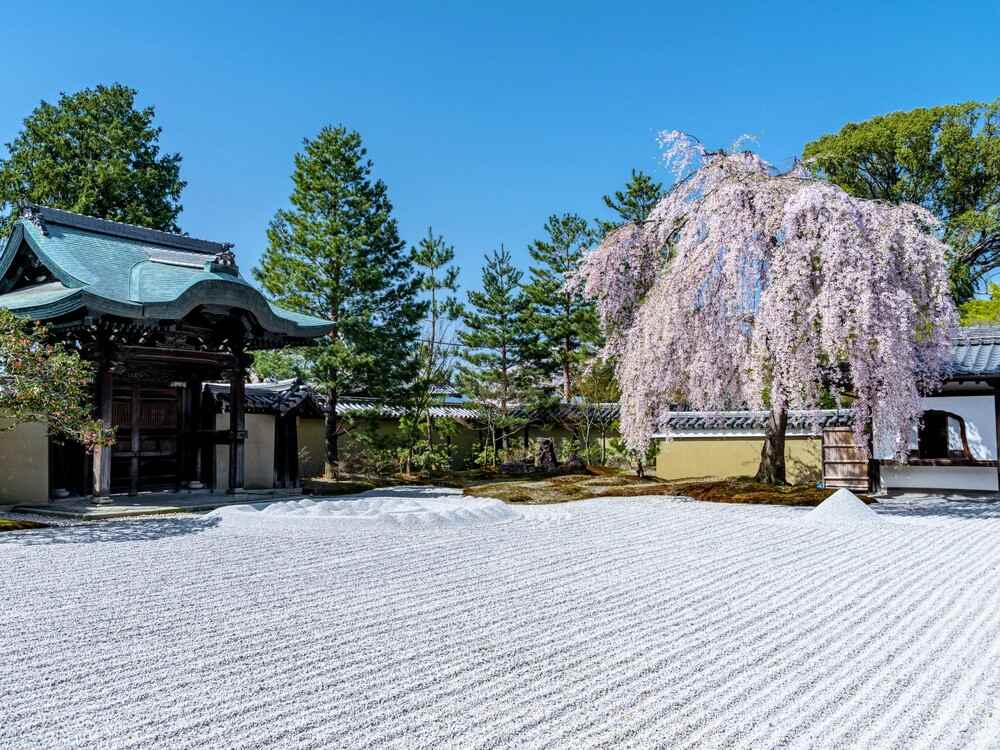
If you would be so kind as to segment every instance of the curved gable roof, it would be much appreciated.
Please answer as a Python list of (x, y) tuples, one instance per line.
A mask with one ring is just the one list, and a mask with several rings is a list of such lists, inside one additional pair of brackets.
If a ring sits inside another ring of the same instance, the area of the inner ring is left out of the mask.
[(0, 306), (37, 319), (52, 319), (83, 307), (95, 314), (107, 313), (123, 317), (180, 320), (200, 305), (225, 306), (248, 311), (267, 332), (302, 339), (325, 335), (332, 327), (331, 322), (283, 309), (269, 301), (242, 277), (226, 255), (231, 246), (40, 207), (30, 207), (18, 220), (0, 258), (0, 278), (5, 274), (26, 245), (62, 287), (57, 291), (48, 283), (25, 287), (0, 295)]

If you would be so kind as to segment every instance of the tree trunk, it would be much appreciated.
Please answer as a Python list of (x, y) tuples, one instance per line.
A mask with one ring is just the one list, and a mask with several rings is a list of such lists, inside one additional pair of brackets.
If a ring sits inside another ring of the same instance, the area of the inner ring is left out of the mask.
[(572, 384), (571, 357), (570, 342), (567, 337), (564, 341), (563, 362), (563, 375), (564, 379), (563, 390), (563, 400), (568, 403), (572, 400)]
[(338, 434), (339, 422), (336, 410), (337, 404), (337, 393), (334, 389), (328, 393), (328, 410), (325, 417), (325, 446), (326, 452), (324, 474), (327, 479), (339, 479), (339, 457)]
[(787, 425), (787, 410), (783, 407), (772, 407), (767, 418), (759, 468), (755, 477), (756, 481), (771, 484), (786, 484), (785, 447), (785, 441)]
[[(868, 438), (868, 490), (871, 492), (879, 492), (881, 489), (881, 482), (880, 463), (875, 453), (874, 434), (874, 426), (870, 421), (867, 426)], [(1000, 422), (997, 422), (997, 429), (1000, 430)], [(995, 403), (997, 397), (995, 391), (994, 397)]]
[(433, 423), (430, 411), (434, 401), (433, 390), (435, 384), (436, 362), (436, 347), (437, 325), (436, 279), (431, 288), (431, 319), (430, 340), (428, 346), (428, 357), (426, 373), (426, 386), (430, 392), (426, 394), (426, 436), (429, 449), (433, 447)]
[[(571, 336), (568, 334), (563, 337), (563, 365), (564, 387), (564, 401), (569, 402), (572, 397), (572, 373), (571, 369), (572, 349), (572, 345)], [(572, 309), (572, 295), (566, 292), (563, 299), (565, 320), (569, 322)]]

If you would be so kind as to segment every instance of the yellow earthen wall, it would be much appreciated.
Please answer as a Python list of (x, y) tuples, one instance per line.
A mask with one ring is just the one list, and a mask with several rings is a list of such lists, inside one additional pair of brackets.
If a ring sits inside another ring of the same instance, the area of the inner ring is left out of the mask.
[[(702, 438), (680, 438), (660, 441), (656, 459), (656, 477), (667, 480), (702, 478), (725, 478), (754, 475), (758, 469), (763, 438), (723, 437), (706, 437)], [(822, 478), (822, 460), (821, 439), (817, 437), (788, 437), (786, 441), (785, 454), (787, 478), (790, 483), (816, 483)]]
[(0, 422), (0, 468), (0, 505), (49, 503), (49, 457), (47, 425), (43, 423), (24, 423), (11, 430), (4, 429), (8, 426)]

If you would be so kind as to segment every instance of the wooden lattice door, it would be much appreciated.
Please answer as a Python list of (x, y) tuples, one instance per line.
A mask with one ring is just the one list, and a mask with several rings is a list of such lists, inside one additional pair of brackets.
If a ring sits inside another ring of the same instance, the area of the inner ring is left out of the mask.
[(114, 391), (112, 415), (116, 430), (116, 443), (112, 452), (111, 491), (133, 494), (143, 491), (178, 489), (181, 467), (180, 453), (181, 425), (181, 391), (175, 388), (151, 387), (134, 384), (117, 387)]

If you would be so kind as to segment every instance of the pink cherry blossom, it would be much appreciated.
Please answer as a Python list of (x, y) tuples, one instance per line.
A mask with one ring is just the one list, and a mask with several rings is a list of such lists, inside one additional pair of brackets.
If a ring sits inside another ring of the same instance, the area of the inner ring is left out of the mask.
[(621, 428), (629, 447), (644, 451), (672, 404), (705, 411), (745, 407), (816, 408), (825, 393), (856, 410), (855, 431), (859, 445), (867, 445), (866, 428), (872, 424), (876, 434), (895, 436), (896, 453), (902, 458), (908, 433), (921, 417), (920, 395), (938, 387), (947, 373), (950, 335), (957, 319), (948, 289), (947, 248), (937, 234), (937, 220), (923, 207), (853, 198), (836, 185), (810, 177), (801, 165), (782, 175), (752, 152), (707, 152), (695, 139), (673, 130), (660, 136), (666, 158), (678, 167), (679, 180), (643, 223), (622, 226), (586, 255), (571, 282), (596, 303), (608, 337), (604, 354), (614, 360), (621, 388)]

